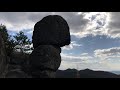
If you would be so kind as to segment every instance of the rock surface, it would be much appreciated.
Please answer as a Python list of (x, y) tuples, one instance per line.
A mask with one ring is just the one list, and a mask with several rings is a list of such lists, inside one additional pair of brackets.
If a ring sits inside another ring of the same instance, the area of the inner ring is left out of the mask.
[(7, 56), (5, 51), (4, 42), (2, 38), (1, 33), (0, 34), (0, 77), (5, 77), (3, 75), (6, 69), (7, 65)]
[(37, 78), (53, 78), (57, 75), (55, 75), (60, 65), (61, 61), (61, 57), (60, 55), (61, 51), (61, 47), (65, 46), (70, 44), (70, 39), (71, 41), (69, 27), (65, 19), (64, 20), (61, 16), (55, 15), (51, 15), (44, 17), (44, 18), (35, 24), (32, 39), (34, 49), (31, 55), (30, 56), (30, 64), (29, 62), (30, 68), (30, 72), (32, 76), (32, 77)]
[(29, 74), (29, 63), (28, 65), (29, 59), (29, 55), (24, 53), (18, 52), (13, 52), (11, 55), (10, 60), (8, 64), (7, 73), (5, 74), (5, 78), (28, 78), (31, 77), (27, 74)]
[(31, 55), (30, 56), (30, 67), (31, 65), (30, 70), (32, 71), (30, 71), (32, 76), (35, 77), (40, 77), (38, 78), (45, 77), (49, 77), (53, 78), (55, 77), (55, 73), (58, 69), (60, 65), (61, 61), (61, 57), (60, 55), (61, 49), (59, 48), (57, 48), (51, 45), (39, 45), (39, 47), (35, 48)]
[(61, 16), (55, 15), (50, 15), (43, 18), (43, 19), (35, 24), (33, 34), (32, 40), (34, 49), (32, 53), (29, 55), (28, 55), (21, 53), (14, 52), (12, 53), (10, 58), (7, 58), (6, 52), (5, 51), (4, 42), (2, 39), (1, 34), (0, 37), (0, 77), (11, 78), (55, 78), (56, 74), (56, 72), (58, 69), (61, 63), (61, 57), (60, 55), (61, 51), (61, 47), (65, 46), (70, 44), (70, 36), (69, 27), (66, 21)]
[(70, 34), (69, 27), (65, 19), (64, 20), (61, 16), (55, 15), (51, 15), (44, 17), (44, 18), (35, 24), (33, 34), (32, 40), (34, 49), (35, 48), (38, 47), (40, 45), (54, 45), (62, 47), (62, 46), (69, 45), (70, 43)]

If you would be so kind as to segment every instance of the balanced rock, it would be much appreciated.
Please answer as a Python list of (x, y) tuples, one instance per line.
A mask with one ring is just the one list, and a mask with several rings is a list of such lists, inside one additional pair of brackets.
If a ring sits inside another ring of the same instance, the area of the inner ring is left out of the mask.
[(69, 27), (65, 19), (58, 15), (50, 15), (43, 18), (43, 19), (35, 24), (32, 39), (34, 49), (30, 56), (30, 60), (29, 65), (30, 65), (30, 69), (29, 69), (31, 74), (30, 75), (34, 78), (55, 78), (56, 71), (57, 71), (61, 63), (61, 57), (60, 55), (61, 51), (61, 47), (66, 46), (64, 45), (69, 45), (71, 40), (70, 36)]
[(31, 66), (30, 68), (32, 77), (46, 78), (50, 77), (48, 78), (53, 78), (55, 77), (55, 73), (58, 69), (60, 65), (61, 61), (61, 55), (60, 57), (61, 49), (61, 48), (55, 46), (49, 45), (39, 45), (38, 47), (34, 49), (34, 50), (30, 56), (30, 66)]
[(55, 45), (61, 47), (67, 45), (71, 44), (70, 43), (70, 35), (69, 28), (68, 24), (65, 19), (64, 20), (61, 16), (57, 15), (51, 15), (44, 17), (44, 18), (35, 24), (33, 34), (32, 40), (34, 49), (35, 48), (38, 47), (40, 45)]

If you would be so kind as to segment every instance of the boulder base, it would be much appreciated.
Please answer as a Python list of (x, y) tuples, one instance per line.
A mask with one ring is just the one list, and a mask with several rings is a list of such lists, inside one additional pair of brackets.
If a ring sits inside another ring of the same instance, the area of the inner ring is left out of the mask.
[(38, 45), (40, 46), (34, 49), (34, 50), (30, 56), (30, 70), (32, 77), (37, 77), (42, 78), (46, 77), (47, 78), (53, 78), (55, 77), (55, 73), (58, 69), (60, 65), (61, 61), (61, 57), (60, 55), (61, 49), (59, 48), (57, 48), (51, 45)]

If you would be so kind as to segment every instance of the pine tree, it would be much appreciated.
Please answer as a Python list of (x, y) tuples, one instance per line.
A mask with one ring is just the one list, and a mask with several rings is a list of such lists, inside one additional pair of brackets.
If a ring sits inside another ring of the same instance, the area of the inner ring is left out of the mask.
[(6, 26), (1, 24), (0, 27), (0, 31), (5, 44), (5, 48), (8, 56), (10, 56), (11, 52), (12, 52), (15, 45), (13, 38), (12, 40), (11, 37), (8, 33)]
[(22, 45), (31, 44), (30, 38), (29, 40), (27, 36), (28, 35), (23, 34), (25, 33), (21, 31), (18, 33), (17, 32), (15, 36), (12, 36), (16, 39), (15, 40), (16, 45)]

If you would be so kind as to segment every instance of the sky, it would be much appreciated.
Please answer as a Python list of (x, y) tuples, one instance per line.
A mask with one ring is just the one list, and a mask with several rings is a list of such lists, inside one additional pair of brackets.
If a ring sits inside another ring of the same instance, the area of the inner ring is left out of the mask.
[(59, 69), (64, 70), (69, 68), (74, 69), (72, 68), (79, 69), (79, 70), (88, 68), (94, 70), (114, 71), (120, 71), (120, 12), (0, 12), (0, 23), (4, 24), (7, 28), (10, 35), (16, 35), (14, 34), (20, 31), (24, 31), (25, 33), (29, 38), (30, 39), (32, 39), (33, 28), (34, 28), (35, 23), (42, 19), (44, 17), (48, 15), (60, 15), (67, 21), (70, 28), (71, 40), (71, 44), (67, 46), (62, 47), (62, 50), (61, 55), (62, 59), (61, 64)]

